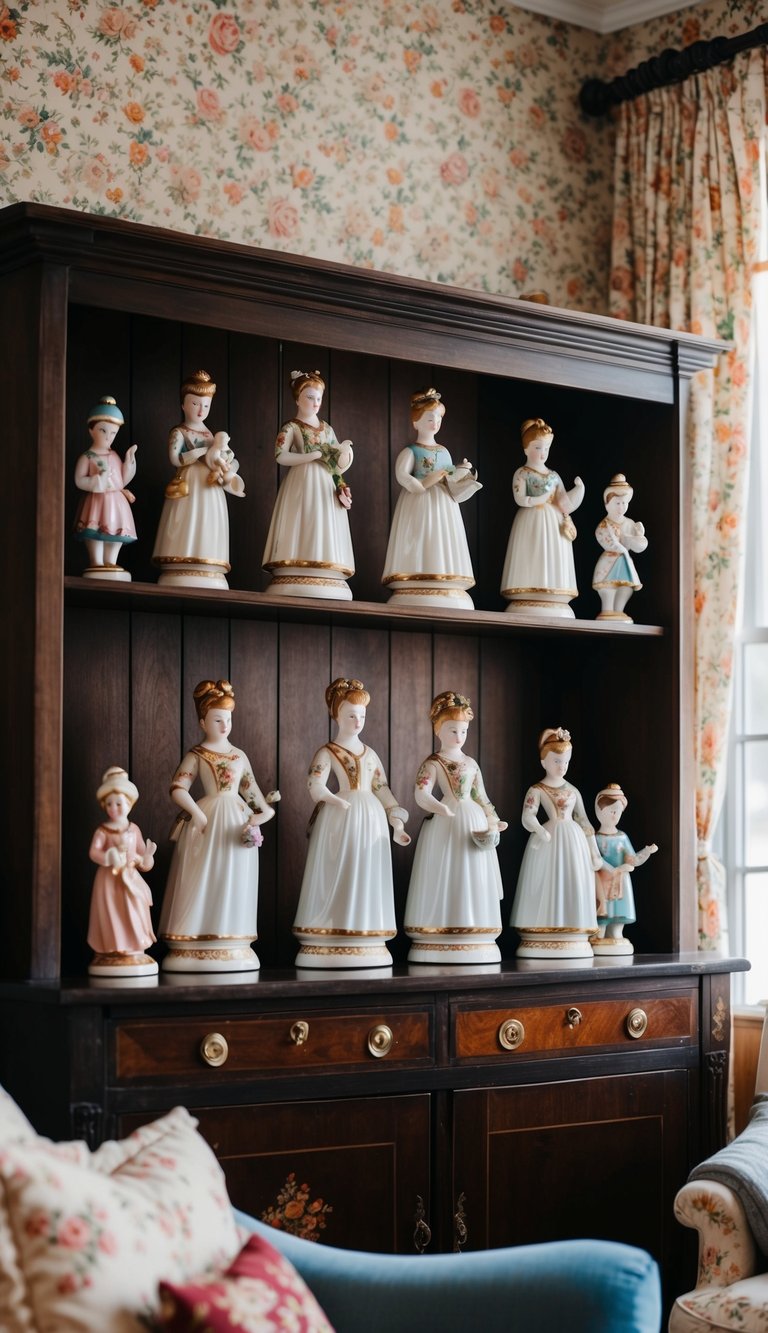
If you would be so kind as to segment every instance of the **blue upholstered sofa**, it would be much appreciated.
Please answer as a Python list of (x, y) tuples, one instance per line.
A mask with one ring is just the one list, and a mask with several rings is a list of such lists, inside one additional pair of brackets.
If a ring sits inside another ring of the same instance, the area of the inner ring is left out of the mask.
[(394, 1256), (343, 1250), (302, 1240), (269, 1228), (240, 1212), (236, 1219), (247, 1229), (263, 1234), (299, 1270), (338, 1333), (401, 1333), (408, 1328), (423, 1333), (618, 1333), (658, 1333), (661, 1323), (660, 1279), (656, 1262), (642, 1250), (609, 1241), (577, 1240), (448, 1255)]

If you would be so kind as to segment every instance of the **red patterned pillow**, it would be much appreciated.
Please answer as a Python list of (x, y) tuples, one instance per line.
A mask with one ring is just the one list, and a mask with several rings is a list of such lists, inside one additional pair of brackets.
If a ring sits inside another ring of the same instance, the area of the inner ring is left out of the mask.
[(181, 1284), (160, 1283), (161, 1308), (156, 1327), (169, 1333), (230, 1333), (270, 1333), (274, 1330), (290, 1330), (294, 1333), (333, 1333), (332, 1327), (305, 1282), (289, 1262), (268, 1241), (252, 1234), (238, 1256), (222, 1277), (213, 1281)]

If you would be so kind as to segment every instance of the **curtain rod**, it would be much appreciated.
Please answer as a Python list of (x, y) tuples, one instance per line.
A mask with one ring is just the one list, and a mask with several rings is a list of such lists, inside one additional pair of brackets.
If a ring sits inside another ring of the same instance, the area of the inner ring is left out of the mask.
[(734, 38), (717, 37), (709, 41), (697, 41), (680, 50), (669, 48), (613, 80), (589, 79), (583, 83), (579, 96), (580, 109), (587, 115), (597, 117), (604, 115), (611, 107), (660, 87), (680, 82), (693, 74), (700, 73), (728, 60), (740, 52), (768, 44), (768, 22)]

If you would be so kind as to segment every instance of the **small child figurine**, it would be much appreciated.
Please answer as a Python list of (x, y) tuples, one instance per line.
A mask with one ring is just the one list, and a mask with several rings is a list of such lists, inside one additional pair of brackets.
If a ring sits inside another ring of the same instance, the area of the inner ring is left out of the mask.
[(521, 436), (527, 463), (515, 472), (513, 480), (513, 496), (518, 508), (512, 524), (502, 576), (501, 593), (508, 600), (507, 613), (512, 614), (574, 618), (569, 603), (578, 593), (572, 547), (577, 532), (570, 515), (582, 502), (585, 491), (583, 482), (576, 476), (572, 490), (566, 490), (558, 474), (545, 466), (554, 435), (552, 428), (539, 417), (522, 422)]
[(150, 889), (138, 871), (149, 871), (153, 867), (156, 844), (149, 839), (145, 842), (138, 826), (127, 818), (138, 797), (138, 790), (121, 767), (114, 766), (105, 772), (96, 796), (107, 817), (93, 835), (89, 852), (90, 859), (98, 866), (92, 890), (87, 944), (95, 951), (88, 973), (98, 977), (132, 977), (155, 976), (159, 965), (143, 951), (155, 941), (150, 914), (152, 899)]
[(286, 473), (279, 488), (266, 541), (262, 564), (273, 575), (266, 593), (351, 601), (352, 593), (346, 581), (355, 571), (348, 516), (353, 497), (344, 477), (353, 460), (352, 440), (338, 440), (332, 427), (318, 416), (326, 385), (319, 371), (291, 371), (291, 389), (296, 405), (296, 416), (281, 427), (275, 445), (275, 457)]
[[(263, 796), (254, 778), (247, 756), (229, 741), (235, 700), (232, 685), (227, 681), (204, 680), (195, 687), (194, 698), (203, 740), (185, 755), (175, 773), (169, 793), (180, 811), (171, 836), (175, 844), (160, 920), (160, 938), (171, 947), (162, 964), (164, 972), (221, 972), (259, 970), (260, 962), (250, 945), (257, 937), (258, 859), (255, 849), (264, 841), (259, 827), (272, 818), (279, 792)], [(196, 779), (200, 780), (204, 793), (197, 802), (189, 792)]]
[(623, 927), (636, 921), (634, 898), (630, 877), (633, 870), (647, 861), (658, 849), (656, 844), (649, 844), (636, 854), (628, 836), (619, 830), (617, 825), (627, 805), (627, 800), (619, 784), (612, 783), (601, 790), (596, 797), (595, 810), (599, 823), (596, 841), (604, 865), (597, 872), (597, 915), (599, 934), (591, 939), (594, 954), (624, 955), (633, 953), (632, 943), (623, 937)]
[(467, 591), (475, 581), (460, 505), (482, 487), (467, 458), (455, 466), (447, 449), (435, 439), (446, 411), (440, 393), (431, 387), (411, 396), (411, 420), (416, 433), (416, 442), (405, 447), (396, 458), (395, 473), (401, 489), (393, 517), (382, 580), (390, 589), (390, 600), (394, 605), (473, 609), (473, 602)]
[[(415, 801), (429, 813), (421, 826), (405, 909), (405, 931), (412, 941), (407, 961), (414, 963), (487, 963), (500, 961), (500, 950), (495, 942), (502, 929), (500, 902), (503, 892), (496, 847), (507, 824), (500, 820), (485, 791), (478, 762), (462, 753), (473, 711), (467, 697), (446, 690), (435, 697), (429, 710), (433, 729), (439, 740), (439, 750), (423, 761), (416, 778)], [(442, 800), (432, 793), (436, 783), (442, 793)]]
[(546, 777), (528, 788), (523, 807), (522, 824), (531, 834), (523, 856), (510, 923), (522, 936), (516, 955), (525, 958), (588, 958), (592, 956), (590, 938), (597, 932), (595, 872), (603, 866), (592, 825), (588, 822), (580, 792), (565, 779), (572, 753), (570, 732), (562, 728), (546, 728), (539, 737), (539, 756)]
[[(412, 841), (403, 827), (409, 816), (390, 791), (380, 758), (360, 740), (370, 696), (361, 680), (336, 678), (325, 691), (327, 709), (337, 725), (337, 736), (317, 750), (309, 769), (308, 787), (316, 808), (310, 822), (309, 847), (293, 931), (301, 945), (295, 965), (312, 968), (362, 968), (389, 966), (393, 962), (385, 943), (396, 935), (393, 882), (387, 823), (391, 826), (394, 841), (404, 846)], [(332, 774), (339, 790), (332, 792), (327, 783)]]
[(602, 494), (607, 515), (598, 525), (595, 535), (603, 551), (596, 564), (591, 584), (600, 596), (602, 609), (596, 618), (632, 623), (631, 618), (624, 609), (632, 593), (642, 587), (630, 554), (643, 552), (648, 546), (643, 524), (629, 519), (626, 512), (634, 491), (628, 483), (624, 474), (616, 474)]
[(131, 575), (115, 562), (105, 560), (106, 550), (119, 552), (120, 546), (136, 541), (136, 531), (130, 507), (136, 497), (126, 487), (135, 475), (137, 445), (130, 445), (122, 462), (111, 446), (125, 419), (113, 397), (104, 396), (88, 415), (88, 428), (92, 445), (77, 461), (74, 477), (76, 487), (85, 493), (80, 503), (75, 522), (75, 534), (86, 546), (91, 565), (83, 571), (83, 577), (127, 581), (131, 581)]
[(205, 424), (216, 388), (208, 372), (199, 370), (181, 385), (182, 423), (171, 428), (168, 443), (169, 460), (177, 472), (167, 486), (152, 557), (153, 563), (161, 567), (158, 583), (166, 585), (228, 589), (226, 575), (229, 571), (229, 521), (225, 492), (240, 499), (246, 494), (237, 461), (229, 445), (229, 437), (223, 430), (213, 435)]

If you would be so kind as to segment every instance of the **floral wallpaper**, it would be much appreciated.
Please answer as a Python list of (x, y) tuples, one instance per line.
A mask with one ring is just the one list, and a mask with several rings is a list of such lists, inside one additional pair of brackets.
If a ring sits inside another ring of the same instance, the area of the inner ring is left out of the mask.
[(607, 38), (492, 0), (170, 0), (0, 0), (0, 203), (32, 200), (514, 296), (543, 288), (554, 304), (607, 310), (613, 147), (613, 124), (581, 117), (577, 97), (583, 77), (618, 73), (668, 45), (746, 28), (757, 23), (762, 0), (716, 0)]

